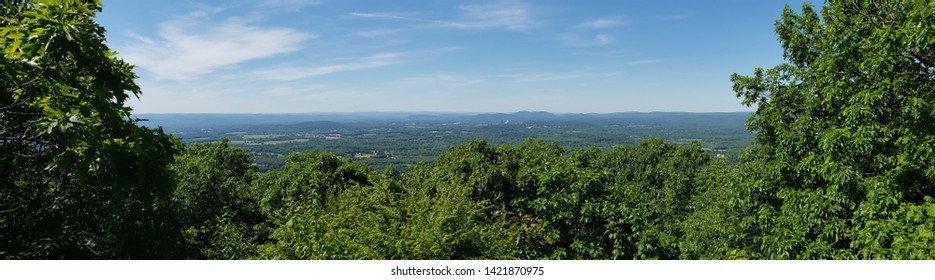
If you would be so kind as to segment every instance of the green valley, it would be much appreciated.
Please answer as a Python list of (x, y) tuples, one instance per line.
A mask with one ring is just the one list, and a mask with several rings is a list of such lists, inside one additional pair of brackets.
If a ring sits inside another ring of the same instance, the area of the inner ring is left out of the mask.
[[(750, 112), (722, 113), (636, 112), (605, 114), (554, 114), (543, 112), (520, 112), (512, 114), (396, 113), (375, 114), (355, 113), (325, 115), (303, 114), (258, 116), (275, 122), (256, 124), (257, 115), (205, 115), (185, 114), (140, 115), (148, 126), (161, 126), (187, 144), (218, 141), (223, 137), (229, 139), (230, 145), (239, 147), (251, 155), (251, 159), (261, 170), (280, 169), (288, 152), (325, 151), (366, 164), (378, 170), (388, 167), (405, 168), (419, 162), (431, 163), (447, 148), (475, 139), (484, 140), (494, 144), (517, 144), (528, 139), (553, 141), (570, 150), (586, 149), (592, 146), (604, 149), (633, 144), (653, 138), (660, 138), (686, 146), (696, 141), (713, 156), (730, 158), (733, 163), (739, 158), (740, 151), (752, 142), (753, 134), (743, 128), (743, 124)], [(216, 121), (223, 116), (224, 122)]]

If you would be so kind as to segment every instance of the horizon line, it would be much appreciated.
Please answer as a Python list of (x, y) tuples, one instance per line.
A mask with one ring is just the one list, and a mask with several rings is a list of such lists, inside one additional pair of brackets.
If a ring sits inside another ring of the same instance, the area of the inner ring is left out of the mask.
[(540, 110), (500, 111), (407, 111), (401, 110), (399, 111), (329, 111), (307, 112), (144, 112), (142, 113), (132, 112), (131, 115), (170, 115), (174, 114), (178, 115), (187, 114), (216, 115), (297, 115), (322, 114), (401, 114), (405, 113), (412, 114), (414, 113), (419, 114), (502, 114), (527, 113), (547, 113), (557, 115), (582, 114), (606, 114), (629, 113), (726, 113), (754, 113), (756, 110), (744, 111), (660, 111), (656, 110), (652, 111), (625, 111), (603, 112), (556, 112)]

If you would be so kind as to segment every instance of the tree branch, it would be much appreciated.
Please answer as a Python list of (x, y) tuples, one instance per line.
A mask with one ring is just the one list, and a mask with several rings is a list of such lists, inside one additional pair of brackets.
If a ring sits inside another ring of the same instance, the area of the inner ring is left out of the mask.
[(21, 89), (38, 82), (42, 79), (45, 74), (46, 70), (44, 67), (37, 76), (30, 80), (22, 84), (18, 85), (16, 85), (8, 89), (7, 90), (7, 94), (11, 94), (11, 95), (17, 90)]

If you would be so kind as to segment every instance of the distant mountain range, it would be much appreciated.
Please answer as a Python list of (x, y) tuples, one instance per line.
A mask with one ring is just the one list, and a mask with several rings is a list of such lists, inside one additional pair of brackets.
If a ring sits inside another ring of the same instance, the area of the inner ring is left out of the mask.
[(170, 131), (206, 129), (227, 129), (239, 127), (287, 126), (338, 127), (343, 123), (386, 122), (443, 123), (448, 122), (489, 123), (532, 122), (604, 121), (609, 121), (638, 124), (671, 124), (676, 123), (685, 125), (742, 124), (751, 113), (747, 112), (720, 112), (704, 113), (682, 112), (630, 112), (608, 113), (569, 113), (557, 114), (541, 111), (522, 111), (513, 113), (429, 113), (423, 112), (351, 113), (268, 114), (140, 114), (135, 116), (144, 120), (140, 123), (149, 127), (162, 127)]

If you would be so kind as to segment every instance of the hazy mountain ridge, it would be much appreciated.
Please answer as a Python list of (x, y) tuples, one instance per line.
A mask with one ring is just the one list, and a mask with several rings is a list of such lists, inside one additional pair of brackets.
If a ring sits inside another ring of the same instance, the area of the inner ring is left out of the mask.
[(606, 113), (553, 113), (542, 111), (522, 111), (512, 113), (452, 113), (442, 112), (436, 113), (414, 112), (315, 113), (299, 114), (199, 114), (195, 113), (175, 114), (140, 114), (136, 115), (144, 126), (157, 127), (161, 126), (168, 131), (182, 131), (186, 130), (247, 128), (265, 126), (287, 126), (296, 127), (303, 126), (318, 127), (323, 125), (340, 127), (341, 123), (386, 122), (444, 123), (449, 122), (486, 123), (569, 121), (614, 121), (620, 123), (645, 124), (670, 124), (697, 125), (727, 124), (732, 126), (738, 122), (743, 123), (751, 112), (628, 112)]

